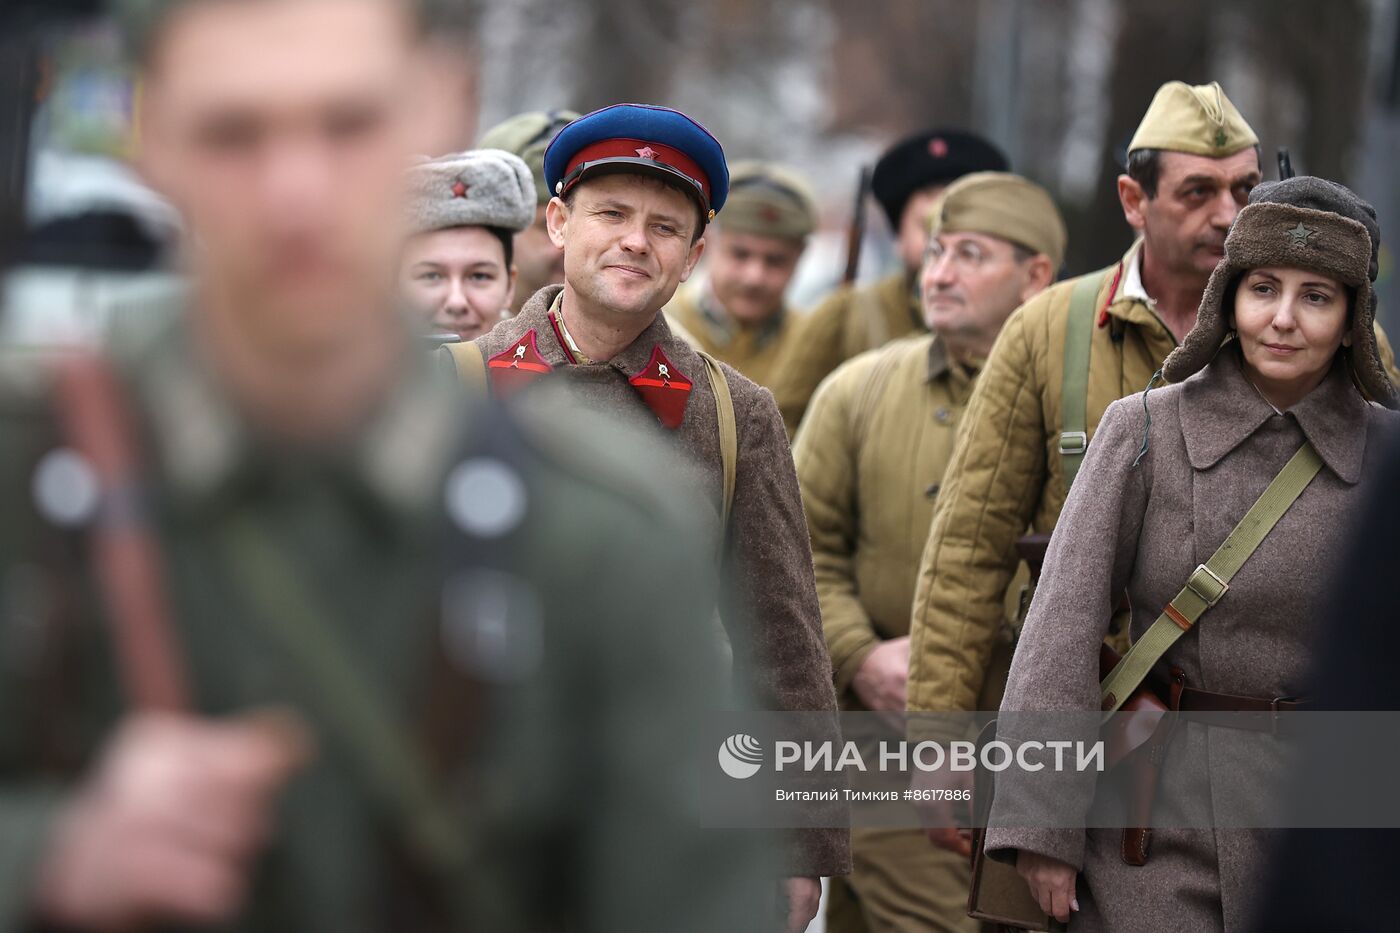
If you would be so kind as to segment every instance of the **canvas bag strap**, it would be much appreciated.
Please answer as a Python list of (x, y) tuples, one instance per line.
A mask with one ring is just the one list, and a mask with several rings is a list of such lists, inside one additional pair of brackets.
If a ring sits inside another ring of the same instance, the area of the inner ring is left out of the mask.
[(715, 398), (723, 479), (722, 526), (727, 531), (733, 504), (737, 475), (738, 448), (736, 415), (727, 379), (718, 361), (708, 353), (697, 350), (706, 365), (710, 385)]
[(1198, 622), (1205, 612), (1218, 603), (1228, 590), (1230, 581), (1320, 471), (1323, 460), (1310, 443), (1305, 443), (1286, 464), (1209, 560), (1196, 568), (1180, 591), (1101, 683), (1101, 706), (1106, 713), (1113, 713), (1130, 697), (1169, 648)]
[(443, 345), (452, 361), (460, 383), (469, 390), (475, 393), (485, 393), (487, 389), (486, 366), (481, 350), (474, 342), (466, 341)]

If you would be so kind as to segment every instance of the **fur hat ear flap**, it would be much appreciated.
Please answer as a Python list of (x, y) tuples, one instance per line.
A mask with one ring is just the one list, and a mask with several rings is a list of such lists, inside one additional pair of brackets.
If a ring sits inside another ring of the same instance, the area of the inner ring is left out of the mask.
[(1202, 369), (1212, 361), (1232, 327), (1225, 306), (1228, 297), (1232, 306), (1233, 288), (1241, 270), (1236, 269), (1227, 261), (1222, 261), (1213, 272), (1202, 297), (1196, 323), (1179, 346), (1169, 354), (1163, 365), (1163, 377), (1170, 382), (1179, 382)]
[(1400, 408), (1400, 399), (1381, 359), (1375, 328), (1375, 314), (1376, 298), (1369, 281), (1356, 288), (1356, 301), (1347, 353), (1356, 383), (1369, 399), (1391, 409)]

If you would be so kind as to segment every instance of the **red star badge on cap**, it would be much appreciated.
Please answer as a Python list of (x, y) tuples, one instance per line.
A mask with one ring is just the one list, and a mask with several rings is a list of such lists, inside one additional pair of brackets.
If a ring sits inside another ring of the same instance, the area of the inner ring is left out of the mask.
[(638, 157), (646, 159), (657, 160), (658, 156), (655, 150), (653, 150), (649, 145), (636, 150)]
[(466, 198), (471, 187), (460, 180), (453, 184), (451, 188), (454, 198)]
[(932, 156), (936, 158), (943, 158), (947, 156), (948, 152), (948, 144), (941, 138), (933, 138), (929, 144), (929, 151)]

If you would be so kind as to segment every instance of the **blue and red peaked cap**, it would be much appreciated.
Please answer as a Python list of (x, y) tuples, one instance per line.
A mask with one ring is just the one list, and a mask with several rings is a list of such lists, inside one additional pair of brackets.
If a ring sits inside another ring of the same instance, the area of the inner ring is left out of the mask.
[(651, 105), (619, 104), (591, 112), (567, 125), (555, 137), (545, 153), (544, 174), (550, 191), (560, 197), (583, 179), (605, 174), (628, 172), (649, 174), (680, 187), (694, 198), (706, 223), (723, 207), (729, 190), (729, 172), (721, 144), (701, 124), (675, 109)]

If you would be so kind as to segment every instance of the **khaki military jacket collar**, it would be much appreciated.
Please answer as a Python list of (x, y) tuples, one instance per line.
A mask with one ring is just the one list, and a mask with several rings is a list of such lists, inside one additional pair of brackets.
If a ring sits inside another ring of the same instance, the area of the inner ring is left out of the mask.
[(1109, 290), (1106, 297), (1101, 299), (1102, 314), (1097, 321), (1099, 326), (1104, 326), (1109, 316), (1131, 324), (1159, 328), (1171, 336), (1165, 325), (1152, 308), (1151, 299), (1141, 285), (1140, 262), (1142, 243), (1140, 238), (1133, 242), (1109, 277)]
[(933, 383), (946, 378), (960, 388), (970, 388), (972, 382), (983, 367), (985, 360), (974, 360), (966, 364), (954, 362), (949, 355), (943, 342), (935, 336), (930, 338), (926, 382)]
[(179, 499), (193, 506), (212, 500), (259, 467), (297, 462), (339, 464), (346, 477), (366, 491), (387, 513), (417, 518), (436, 506), (440, 495), (436, 482), (460, 438), (461, 411), (451, 387), (426, 360), (405, 359), (402, 378), (360, 431), (335, 449), (297, 453), (279, 450), (260, 439), (216, 381), (198, 362), (185, 325), (173, 324), (152, 342), (129, 369), (151, 425), (151, 444), (160, 471)]
[(1366, 445), (1367, 403), (1352, 384), (1340, 355), (1321, 384), (1297, 405), (1280, 415), (1244, 376), (1238, 346), (1227, 343), (1207, 367), (1182, 383), (1181, 422), (1189, 460), (1195, 469), (1208, 469), (1216, 464), (1273, 418), (1293, 418), (1331, 471), (1348, 484), (1359, 482)]

